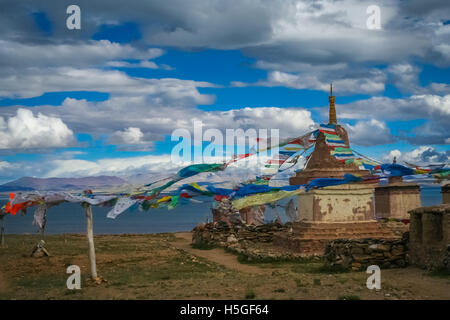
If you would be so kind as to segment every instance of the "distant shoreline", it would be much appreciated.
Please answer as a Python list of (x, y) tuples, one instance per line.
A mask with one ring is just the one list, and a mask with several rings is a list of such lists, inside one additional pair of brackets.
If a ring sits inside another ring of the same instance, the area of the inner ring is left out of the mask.
[[(21, 190), (1, 191), (0, 192), (0, 200), (9, 200), (9, 194), (12, 193), (16, 193), (21, 192), (25, 193), (30, 192), (62, 192), (77, 193), (81, 193), (86, 189), (79, 189), (67, 190), (62, 189), (58, 190), (31, 190), (25, 191)], [(432, 184), (426, 183), (428, 184), (422, 184), (418, 183), (421, 189), (441, 189), (443, 185), (442, 185), (438, 183)], [(100, 189), (96, 190), (93, 190), (94, 193), (99, 194), (108, 193), (104, 190)], [(404, 182), (410, 183), (414, 183), (414, 181), (406, 181)]]
[[(190, 231), (201, 222), (212, 221), (211, 202), (203, 203), (176, 207), (170, 211), (165, 208), (152, 209), (148, 211), (128, 210), (115, 219), (110, 219), (106, 217), (110, 207), (93, 206), (94, 222), (94, 234), (99, 235), (146, 234), (158, 234)], [(70, 234), (84, 234), (86, 229), (84, 213), (79, 203), (63, 203), (49, 209), (47, 218), (46, 235)], [(28, 234), (32, 235), (37, 234), (37, 227), (33, 225), (34, 209), (30, 209), (25, 216), (12, 216), (7, 215), (5, 219), (5, 229), (6, 235), (15, 234), (19, 235)], [(431, 187), (423, 187), (421, 191), (422, 206), (438, 205), (442, 203), (442, 196), (439, 185)], [(283, 222), (289, 221), (283, 208), (273, 209), (269, 207), (266, 211), (266, 220), (271, 221), (279, 215)], [(0, 206), (6, 203), (7, 199), (0, 200)], [(280, 204), (287, 204), (281, 200)]]

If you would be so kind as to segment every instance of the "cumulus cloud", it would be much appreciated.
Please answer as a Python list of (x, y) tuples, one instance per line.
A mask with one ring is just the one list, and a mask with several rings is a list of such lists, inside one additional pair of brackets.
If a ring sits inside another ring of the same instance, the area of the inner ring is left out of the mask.
[(138, 172), (156, 173), (173, 171), (186, 164), (171, 161), (170, 155), (152, 155), (136, 157), (123, 158), (105, 158), (94, 161), (90, 160), (72, 159), (58, 159), (49, 161), (49, 167), (52, 168), (43, 175), (49, 177), (75, 177), (99, 175), (125, 175), (134, 174)]
[(117, 146), (117, 150), (124, 151), (151, 151), (154, 146), (154, 142), (147, 140), (144, 134), (140, 128), (134, 127), (128, 127), (127, 129), (121, 130), (116, 131), (110, 136), (109, 141), (110, 144), (114, 144)]
[[(374, 97), (364, 100), (360, 100), (343, 105), (337, 105), (338, 119), (366, 119), (369, 115), (375, 119), (387, 121), (406, 121), (418, 119), (426, 119), (427, 121), (422, 125), (411, 129), (407, 131), (400, 131), (399, 136), (411, 143), (416, 144), (446, 144), (445, 140), (449, 138), (448, 123), (450, 123), (450, 95), (441, 96), (437, 95), (425, 94), (423, 95), (413, 95), (407, 98), (402, 98), (396, 99), (385, 97)], [(328, 110), (323, 107), (322, 111), (324, 116)]]
[(419, 165), (423, 165), (437, 163), (448, 163), (450, 159), (450, 150), (444, 151), (437, 151), (434, 147), (426, 146), (421, 146), (411, 151), (402, 153), (402, 152), (396, 149), (391, 151), (387, 154), (382, 157), (386, 161), (391, 162), (394, 156), (396, 157), (398, 161), (404, 161), (410, 163)]
[(117, 131), (113, 134), (111, 139), (111, 143), (126, 144), (137, 144), (142, 143), (142, 139), (144, 135), (140, 129), (140, 128), (133, 127), (129, 127), (122, 131)]
[(417, 66), (410, 63), (399, 63), (390, 65), (386, 70), (389, 78), (388, 81), (395, 86), (402, 92), (407, 93), (411, 93), (415, 95), (426, 94), (436, 94), (440, 95), (445, 94), (449, 92), (449, 85), (445, 83), (441, 83), (431, 82), (426, 86), (421, 86), (419, 80), (419, 76), (422, 70), (421, 68)]
[(372, 119), (367, 121), (359, 121), (354, 125), (344, 125), (347, 129), (351, 143), (356, 145), (365, 146), (370, 146), (394, 143), (394, 138), (391, 134), (389, 129), (384, 122), (379, 121), (375, 119)]
[(28, 71), (21, 74), (9, 75), (0, 78), (0, 96), (15, 97), (28, 97), (39, 96), (46, 92), (71, 91), (91, 91), (108, 92), (112, 94), (144, 95), (157, 96), (162, 100), (166, 99), (177, 100), (190, 100), (187, 102), (198, 104), (210, 104), (213, 100), (212, 95), (200, 94), (197, 87), (214, 87), (212, 83), (198, 81), (184, 80), (172, 78), (152, 79), (133, 77), (129, 76), (125, 73), (117, 70), (105, 70), (89, 68), (87, 69), (81, 69), (69, 67), (62, 67), (60, 68), (50, 68)]
[(10, 117), (6, 120), (0, 116), (0, 149), (42, 148), (57, 147), (65, 147), (74, 142), (73, 133), (60, 118), (50, 117), (40, 113), (35, 116), (31, 110), (19, 108), (15, 116)]
[[(60, 118), (77, 132), (89, 133), (97, 137), (107, 134), (110, 143), (135, 145), (134, 149), (142, 148), (147, 149), (152, 146), (152, 141), (161, 140), (166, 135), (171, 135), (175, 129), (186, 129), (192, 132), (194, 128), (194, 121), (201, 121), (204, 125), (205, 130), (212, 128), (220, 130), (225, 135), (226, 129), (279, 129), (280, 136), (298, 136), (310, 130), (314, 123), (310, 111), (299, 107), (286, 108), (266, 107), (234, 109), (227, 111), (204, 111), (192, 106), (180, 106), (176, 104), (168, 105), (160, 104), (158, 97), (152, 98), (141, 96), (139, 97), (114, 97), (106, 101), (96, 102), (66, 98), (62, 105), (57, 107), (51, 106), (37, 106), (32, 109), (38, 112)], [(19, 106), (1, 108), (4, 114), (15, 114)]]
[[(146, 184), (161, 179), (166, 178), (175, 173), (180, 169), (192, 163), (187, 161), (183, 162), (173, 161), (170, 154), (164, 154), (160, 155), (151, 155), (130, 157), (110, 158), (105, 158), (97, 160), (72, 159), (63, 157), (59, 157), (52, 156), (46, 159), (46, 166), (42, 166), (37, 162), (26, 162), (11, 164), (5, 164), (5, 168), (2, 167), (4, 163), (0, 162), (0, 183), (10, 181), (18, 176), (63, 177), (77, 177), (107, 175), (112, 175), (121, 177), (133, 184)], [(227, 170), (215, 173), (203, 173), (191, 178), (185, 179), (172, 187), (176, 188), (185, 183), (205, 181), (219, 183), (225, 183), (227, 187), (231, 187), (241, 182), (246, 179), (255, 178), (256, 175), (260, 175), (268, 158), (266, 154), (259, 157), (250, 157), (230, 165)], [(225, 160), (221, 157), (205, 157), (203, 161), (206, 163), (219, 163)]]
[(13, 165), (10, 163), (6, 161), (0, 161), (0, 172), (4, 171), (3, 170), (11, 168)]
[(418, 67), (408, 63), (397, 63), (399, 64), (394, 64), (388, 67), (387, 71), (391, 76), (393, 78), (393, 82), (397, 88), (404, 92), (409, 92), (418, 93), (426, 91), (424, 88), (420, 87), (419, 82), (419, 74), (421, 70)]
[[(100, 1), (96, 2), (81, 0), (77, 2), (83, 13), (83, 32), (72, 32), (65, 27), (65, 10), (68, 4), (51, 1), (40, 1), (38, 6), (33, 0), (16, 1), (5, 0), (0, 18), (2, 30), (7, 26), (16, 32), (6, 36), (30, 42), (43, 37), (36, 29), (32, 18), (26, 14), (31, 10), (44, 11), (53, 25), (53, 39), (73, 41), (90, 38), (101, 24), (119, 24), (125, 20), (137, 22), (142, 34), (141, 44), (189, 48), (240, 49), (260, 60), (270, 62), (276, 61), (285, 63), (306, 61), (314, 64), (338, 62), (399, 62), (411, 57), (424, 57), (435, 63), (447, 58), (444, 33), (445, 27), (441, 21), (445, 19), (446, 1), (437, 1), (420, 11), (420, 4), (409, 5), (402, 1), (380, 1), (382, 30), (368, 30), (366, 26), (366, 8), (374, 2), (353, 0), (336, 1), (328, 0), (319, 1), (253, 0), (242, 1), (234, 0), (227, 1), (217, 0), (209, 1), (207, 6), (203, 1), (174, 0), (169, 3), (153, 0), (145, 1), (129, 0), (126, 7), (118, 0)], [(423, 12), (433, 12), (429, 16)]]
[(240, 82), (235, 82), (231, 85), (240, 87), (247, 86), (266, 86), (270, 87), (277, 86), (283, 86), (291, 88), (317, 90), (328, 92), (330, 87), (330, 82), (332, 82), (337, 94), (340, 95), (351, 93), (366, 94), (374, 94), (384, 91), (386, 78), (384, 73), (377, 69), (354, 71), (350, 72), (346, 69), (335, 70), (331, 76), (329, 71), (321, 67), (317, 68), (311, 66), (305, 69), (306, 72), (294, 73), (290, 73), (279, 71), (270, 71), (266, 80), (261, 80), (252, 84), (248, 84)]
[(164, 54), (164, 50), (157, 48), (142, 49), (126, 44), (113, 43), (107, 40), (93, 41), (95, 40), (80, 41), (73, 43), (50, 43), (46, 42), (38, 43), (24, 43), (8, 40), (0, 39), (0, 67), (13, 67), (16, 69), (24, 69), (30, 67), (50, 67), (69, 66), (81, 68), (91, 66), (100, 66), (105, 64), (109, 61), (114, 61), (120, 59), (132, 59), (147, 60), (156, 58)]
[[(386, 80), (384, 72), (376, 68), (362, 68), (361, 65), (379, 63), (392, 64), (388, 71), (402, 90), (415, 90), (415, 94), (427, 93), (414, 83), (417, 68), (404, 62), (419, 57), (434, 63), (444, 64), (448, 60), (448, 41), (450, 37), (450, 26), (441, 22), (441, 15), (427, 16), (417, 10), (418, 4), (409, 6), (401, 2), (382, 1), (377, 4), (381, 7), (382, 30), (368, 30), (366, 26), (367, 8), (372, 2), (351, 0), (339, 1), (264, 1), (260, 0), (238, 1), (210, 1), (206, 7), (202, 1), (177, 1), (168, 4), (158, 1), (130, 1), (125, 9), (118, 1), (109, 1), (107, 5), (101, 1), (97, 4), (81, 0), (79, 4), (83, 9), (83, 32), (72, 32), (60, 27), (65, 25), (65, 4), (55, 4), (49, 1), (41, 1), (38, 7), (33, 1), (5, 1), (0, 22), (15, 31), (4, 35), (0, 47), (0, 59), (7, 65), (2, 71), (4, 81), (0, 95), (27, 97), (40, 94), (51, 86), (56, 90), (64, 90), (73, 85), (75, 90), (88, 90), (90, 83), (77, 75), (90, 76), (98, 82), (92, 89), (104, 90), (100, 84), (107, 78), (120, 78), (117, 74), (107, 74), (103, 77), (89, 70), (98, 66), (157, 68), (157, 63), (148, 60), (163, 55), (163, 50), (157, 48), (141, 49), (147, 46), (172, 46), (180, 48), (190, 48), (239, 49), (257, 60), (256, 66), (270, 71), (268, 79), (259, 81), (258, 85), (276, 86), (280, 85), (301, 89), (327, 90), (328, 82), (334, 82), (339, 93), (362, 93), (371, 94), (383, 92)], [(134, 45), (113, 43), (106, 40), (96, 41), (88, 39), (101, 24), (120, 24), (124, 16), (138, 24), (143, 37)], [(29, 14), (30, 10), (43, 11), (54, 26), (51, 40), (40, 35)], [(113, 93), (131, 92), (130, 86), (125, 83), (123, 91), (106, 80)], [(147, 89), (147, 82), (140, 80), (126, 81), (133, 87)], [(446, 7), (444, 2), (438, 1), (431, 5), (433, 14)], [(40, 81), (40, 85), (27, 91), (20, 87), (24, 83), (34, 83)], [(442, 93), (444, 84), (430, 85), (430, 90), (437, 90)], [(131, 63), (124, 59), (138, 59), (139, 63)], [(236, 80), (235, 85), (246, 85)]]
[(125, 61), (111, 61), (107, 63), (108, 66), (122, 68), (142, 68), (157, 69), (158, 67), (154, 62), (146, 60), (142, 60), (137, 63), (132, 63)]
[(298, 136), (313, 128), (314, 122), (311, 117), (311, 112), (302, 108), (288, 108), (266, 107), (261, 107), (257, 108), (249, 108), (235, 109), (227, 111), (220, 111), (201, 113), (196, 119), (203, 121), (209, 127), (223, 129), (229, 128), (234, 129), (240, 128), (245, 130), (250, 128), (259, 129), (279, 129), (280, 136)]
[(399, 160), (402, 154), (403, 153), (399, 150), (397, 149), (393, 149), (395, 150), (391, 150), (388, 154), (383, 155), (382, 159), (383, 159), (384, 162), (390, 163), (394, 161), (394, 157), (397, 160)]
[(367, 118), (368, 114), (378, 117), (382, 117), (386, 119), (397, 120), (411, 120), (421, 118), (437, 118), (450, 116), (450, 95), (441, 96), (435, 95), (414, 95), (407, 98), (401, 98), (397, 99), (385, 97), (373, 97), (369, 99), (362, 100), (358, 100), (354, 102), (343, 105), (339, 105), (337, 109), (338, 113), (338, 117), (348, 119), (360, 119)]

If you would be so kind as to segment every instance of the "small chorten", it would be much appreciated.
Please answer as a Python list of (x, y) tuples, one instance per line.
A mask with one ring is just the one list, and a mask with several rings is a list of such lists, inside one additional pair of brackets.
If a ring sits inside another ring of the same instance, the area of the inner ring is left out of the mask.
[[(388, 180), (389, 184), (400, 183), (404, 182), (403, 181), (403, 177), (401, 176), (390, 176), (389, 178), (388, 176)], [(395, 157), (394, 155), (393, 162), (391, 163), (396, 164), (397, 162), (396, 155)]]
[[(375, 189), (375, 213), (378, 218), (386, 218), (409, 219), (409, 211), (416, 208), (421, 207), (420, 186), (414, 183), (405, 183), (402, 176), (388, 176), (388, 184), (382, 185), (378, 185)], [(392, 163), (397, 164), (397, 158), (394, 156)]]

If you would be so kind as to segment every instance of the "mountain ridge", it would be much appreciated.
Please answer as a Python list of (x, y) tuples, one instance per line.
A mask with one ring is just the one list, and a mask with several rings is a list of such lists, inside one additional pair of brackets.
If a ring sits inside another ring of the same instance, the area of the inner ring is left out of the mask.
[(0, 185), (0, 192), (17, 191), (25, 191), (42, 190), (40, 191), (53, 190), (55, 191), (60, 190), (90, 189), (109, 187), (124, 185), (128, 183), (127, 181), (121, 178), (113, 176), (100, 175), (102, 176), (83, 177), (75, 178), (59, 178), (55, 177), (47, 178), (23, 177), (13, 181)]

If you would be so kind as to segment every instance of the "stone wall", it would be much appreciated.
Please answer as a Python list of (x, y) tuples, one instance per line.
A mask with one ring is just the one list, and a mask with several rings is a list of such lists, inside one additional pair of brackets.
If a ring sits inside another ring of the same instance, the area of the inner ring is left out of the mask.
[(287, 232), (291, 227), (290, 223), (283, 225), (279, 223), (271, 223), (259, 226), (243, 225), (239, 225), (229, 226), (223, 223), (211, 223), (207, 224), (202, 224), (194, 228), (193, 232), (192, 241), (192, 245), (203, 247), (206, 249), (211, 246), (219, 246), (224, 248), (229, 251), (239, 255), (239, 259), (250, 261), (268, 262), (275, 261), (296, 261), (305, 259), (300, 254), (274, 244), (274, 235), (279, 233)]
[(209, 223), (207, 224), (200, 224), (193, 229), (192, 243), (195, 245), (202, 245), (225, 246), (230, 243), (241, 241), (247, 241), (263, 243), (273, 242), (274, 233), (285, 230), (291, 225), (287, 224), (283, 225), (276, 223), (271, 223), (258, 226), (248, 225), (234, 225), (230, 226), (223, 223)]
[(407, 245), (408, 247), (407, 234), (406, 232), (402, 240), (383, 240), (375, 239), (349, 240), (341, 239), (332, 241), (328, 244), (324, 254), (327, 265), (334, 267), (340, 267), (344, 269), (349, 269), (356, 271), (366, 270), (369, 265), (377, 265), (383, 269), (395, 267), (405, 267), (408, 263)]
[(438, 269), (446, 269), (450, 271), (450, 204), (442, 204), (444, 205), (418, 208), (410, 211), (411, 218), (410, 233), (410, 251), (411, 263), (431, 270)]

